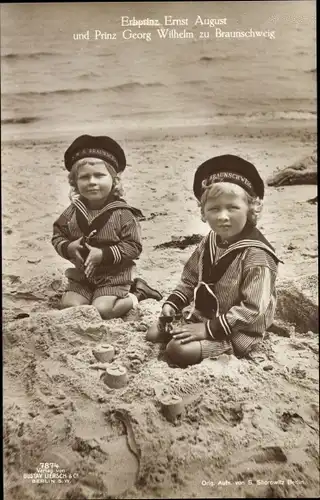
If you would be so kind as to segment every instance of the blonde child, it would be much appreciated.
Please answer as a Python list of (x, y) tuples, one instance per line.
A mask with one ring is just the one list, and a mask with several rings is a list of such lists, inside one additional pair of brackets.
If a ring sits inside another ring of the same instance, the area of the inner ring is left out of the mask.
[(142, 215), (140, 211), (128, 205), (122, 198), (122, 188), (119, 175), (126, 168), (126, 157), (120, 145), (110, 137), (83, 135), (75, 140), (64, 154), (65, 167), (69, 172), (69, 181), (73, 193), (71, 204), (54, 223), (53, 230), (52, 244), (59, 255), (73, 263), (75, 267), (67, 270), (68, 284), (61, 303), (62, 308), (91, 304), (96, 307), (104, 319), (120, 317), (127, 313), (131, 308), (136, 307), (139, 301), (149, 298), (161, 300), (161, 294), (152, 288), (141, 278), (132, 279), (135, 263), (142, 250), (140, 226), (137, 217)]
[[(167, 342), (166, 351), (170, 359), (176, 364), (182, 367), (198, 363), (205, 358), (226, 354), (234, 354), (239, 357), (245, 356), (262, 341), (264, 333), (272, 324), (276, 305), (276, 295), (275, 284), (279, 260), (276, 255), (273, 248), (256, 226), (264, 195), (264, 184), (255, 166), (240, 157), (231, 155), (222, 155), (208, 160), (197, 169), (194, 179), (194, 194), (200, 203), (202, 219), (207, 222), (211, 230), (203, 239), (193, 253), (184, 268), (180, 282), (164, 303), (160, 319), (147, 332), (147, 340), (154, 342)], [(163, 320), (176, 316), (194, 300), (192, 312), (183, 326), (173, 328), (170, 334), (164, 329)]]

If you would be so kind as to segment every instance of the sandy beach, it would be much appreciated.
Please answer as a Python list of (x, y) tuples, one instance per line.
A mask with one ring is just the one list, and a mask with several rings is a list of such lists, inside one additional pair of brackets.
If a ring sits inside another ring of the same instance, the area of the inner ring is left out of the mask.
[[(68, 185), (62, 159), (69, 140), (61, 139), (55, 142), (47, 140), (3, 143), (4, 242), (3, 261), (4, 298), (4, 410), (5, 484), (7, 500), (122, 498), (175, 498), (316, 497), (319, 493), (317, 460), (318, 452), (318, 332), (291, 330), (291, 337), (266, 334), (261, 363), (226, 355), (186, 369), (170, 368), (162, 358), (162, 348), (144, 341), (145, 331), (160, 312), (161, 304), (151, 301), (141, 303), (138, 311), (122, 319), (103, 321), (91, 305), (60, 312), (57, 308), (64, 284), (64, 270), (69, 264), (56, 255), (50, 243), (52, 222), (68, 203)], [(166, 295), (178, 281), (183, 265), (194, 246), (184, 249), (154, 248), (162, 243), (193, 234), (206, 234), (208, 228), (200, 221), (198, 208), (192, 194), (193, 171), (199, 163), (211, 155), (232, 152), (243, 156), (257, 165), (265, 179), (273, 172), (310, 153), (315, 148), (315, 132), (312, 126), (299, 135), (277, 130), (245, 134), (242, 130), (208, 131), (196, 137), (181, 129), (171, 134), (129, 138), (124, 143), (129, 165), (123, 177), (127, 200), (142, 210), (146, 220), (141, 222), (145, 248), (138, 264), (138, 273)], [(316, 186), (286, 186), (281, 188), (267, 188), (263, 214), (259, 225), (284, 261), (279, 270), (279, 281), (317, 273), (316, 206), (305, 202), (316, 194)], [(96, 369), (92, 349), (103, 341), (115, 347), (115, 362), (128, 368), (129, 384), (121, 389), (110, 389), (101, 378), (103, 371)], [(172, 424), (160, 412), (159, 399), (165, 394), (181, 395), (187, 403), (182, 417)], [(41, 463), (58, 464), (63, 478), (36, 485), (27, 474), (35, 473)]]
[[(79, 134), (110, 135), (122, 145), (128, 161), (123, 177), (126, 201), (142, 211), (143, 252), (137, 263), (137, 273), (165, 296), (174, 288), (194, 245), (178, 248), (181, 238), (193, 243), (208, 232), (192, 192), (194, 170), (210, 157), (227, 153), (238, 155), (254, 163), (265, 181), (276, 172), (312, 154), (316, 147), (316, 2), (280, 1), (274, 2), (112, 2), (1, 4), (1, 73), (3, 281), (4, 486), (6, 500), (50, 500), (184, 498), (317, 498), (319, 494), (318, 277), (317, 204), (307, 203), (318, 194), (316, 185), (267, 186), (262, 215), (258, 225), (283, 261), (279, 266), (277, 319), (285, 322), (277, 334), (267, 332), (259, 357), (243, 359), (225, 355), (185, 369), (167, 366), (161, 346), (145, 342), (145, 332), (161, 311), (161, 303), (148, 300), (122, 319), (103, 321), (92, 305), (59, 311), (68, 263), (56, 254), (51, 243), (53, 222), (69, 204), (67, 172), (62, 161), (65, 150)], [(150, 33), (150, 41), (125, 38), (121, 17), (157, 20), (165, 30), (167, 19), (184, 20), (185, 25), (173, 27), (181, 33), (186, 27), (191, 37), (162, 39), (154, 26), (130, 27), (133, 33)], [(107, 366), (98, 364), (92, 352), (102, 343), (112, 344), (116, 352), (112, 364), (126, 367), (129, 381), (123, 388), (111, 388), (104, 382)], [(182, 398), (183, 413), (174, 421), (168, 421), (160, 404), (165, 396)], [(253, 38), (217, 38), (217, 26), (197, 23), (198, 18), (224, 21), (223, 31), (258, 34)], [(112, 32), (112, 39), (81, 38), (80, 33)]]

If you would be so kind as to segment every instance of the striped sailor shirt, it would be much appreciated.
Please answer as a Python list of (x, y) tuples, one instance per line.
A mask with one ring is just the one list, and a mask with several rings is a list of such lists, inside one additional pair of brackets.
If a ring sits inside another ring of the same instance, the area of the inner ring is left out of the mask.
[(90, 245), (102, 249), (103, 255), (101, 264), (97, 266), (91, 280), (93, 284), (98, 284), (104, 276), (115, 276), (126, 269), (131, 270), (134, 266), (134, 260), (139, 258), (142, 250), (141, 235), (141, 229), (137, 217), (142, 215), (140, 211), (126, 204), (125, 200), (112, 200), (100, 210), (89, 210), (83, 201), (76, 198), (54, 223), (53, 230), (52, 243), (57, 253), (65, 259), (70, 260), (68, 253), (68, 245), (73, 241), (82, 237), (87, 237), (95, 230), (94, 236), (90, 237)]
[(208, 337), (217, 340), (231, 339), (235, 333), (242, 332), (252, 336), (262, 337), (264, 332), (273, 322), (276, 304), (276, 290), (275, 285), (279, 260), (270, 244), (258, 229), (251, 228), (237, 241), (229, 245), (222, 245), (213, 230), (202, 240), (185, 265), (179, 284), (165, 302), (179, 311), (193, 301), (193, 313), (196, 317), (198, 311), (202, 317), (207, 318), (206, 325)]

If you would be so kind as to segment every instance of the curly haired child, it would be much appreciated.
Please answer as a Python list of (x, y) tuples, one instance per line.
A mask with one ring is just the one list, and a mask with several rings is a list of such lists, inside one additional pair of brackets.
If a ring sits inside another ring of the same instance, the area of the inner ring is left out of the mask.
[(161, 300), (161, 294), (152, 288), (141, 278), (132, 279), (135, 266), (135, 259), (139, 258), (142, 250), (140, 225), (137, 218), (142, 215), (139, 210), (130, 206), (121, 197), (123, 193), (120, 176), (126, 166), (126, 158), (124, 152), (118, 143), (109, 137), (82, 135), (75, 140), (64, 154), (65, 167), (69, 172), (69, 182), (71, 186), (71, 204), (54, 223), (53, 230), (52, 244), (59, 255), (73, 263), (75, 267), (66, 270), (68, 284), (61, 303), (61, 308), (90, 304), (94, 305), (104, 319), (121, 317), (142, 300), (149, 298)]

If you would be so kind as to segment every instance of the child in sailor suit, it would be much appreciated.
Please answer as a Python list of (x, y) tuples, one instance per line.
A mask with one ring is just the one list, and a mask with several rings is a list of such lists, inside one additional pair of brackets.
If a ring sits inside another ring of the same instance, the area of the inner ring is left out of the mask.
[(151, 326), (147, 334), (147, 340), (157, 342), (168, 342), (166, 350), (171, 360), (180, 366), (195, 364), (208, 357), (215, 357), (224, 353), (245, 356), (263, 339), (264, 332), (273, 322), (276, 304), (276, 292), (275, 285), (279, 260), (269, 242), (256, 227), (257, 218), (264, 194), (263, 182), (254, 166), (241, 158), (231, 155), (224, 155), (209, 160), (200, 166), (195, 174), (194, 185), (194, 193), (200, 203), (203, 220), (207, 222), (210, 228), (209, 234), (204, 237), (185, 265), (180, 282), (166, 300), (162, 309), (162, 316), (175, 316), (191, 303), (193, 307), (186, 324), (173, 330), (170, 335), (163, 330), (160, 321)]
[(69, 173), (69, 182), (75, 193), (71, 204), (54, 223), (53, 229), (52, 244), (59, 255), (73, 263), (75, 267), (67, 269), (68, 285), (61, 304), (61, 308), (90, 304), (94, 305), (104, 319), (123, 316), (140, 301), (149, 298), (160, 300), (163, 296), (140, 278), (133, 279), (135, 260), (139, 258), (142, 250), (140, 225), (138, 219), (142, 215), (140, 211), (130, 206), (121, 198), (122, 190), (119, 175), (125, 169), (126, 163), (125, 154), (117, 142), (107, 136), (79, 136), (70, 146), (65, 153), (65, 165)]

